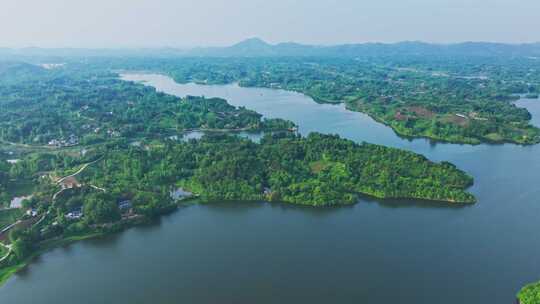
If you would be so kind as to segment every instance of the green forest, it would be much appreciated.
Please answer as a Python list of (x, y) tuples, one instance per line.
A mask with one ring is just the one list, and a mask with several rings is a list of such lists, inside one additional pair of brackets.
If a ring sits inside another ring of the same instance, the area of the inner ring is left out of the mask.
[(201, 139), (182, 143), (170, 142), (152, 146), (148, 149), (133, 147), (126, 149), (118, 148), (108, 154), (105, 160), (84, 174), (88, 181), (101, 187), (112, 187), (116, 193), (124, 193), (129, 196), (136, 196), (141, 192), (150, 192), (158, 185), (175, 185), (197, 194), (204, 200), (265, 200), (318, 206), (356, 203), (356, 194), (361, 193), (380, 198), (410, 198), (463, 203), (471, 203), (475, 201), (474, 197), (465, 191), (473, 182), (472, 178), (449, 163), (436, 164), (417, 154), (367, 143), (359, 144), (335, 136), (312, 133), (306, 138), (290, 133), (268, 134), (258, 143), (235, 136), (221, 134), (206, 136)]
[(24, 78), (0, 83), (0, 139), (6, 142), (36, 145), (65, 146), (103, 142), (112, 138), (161, 137), (168, 134), (172, 135), (196, 129), (235, 131), (287, 130), (296, 128), (293, 123), (277, 119), (273, 120), (261, 119), (262, 115), (248, 109), (231, 106), (224, 99), (188, 96), (183, 99), (162, 93), (143, 85), (119, 80), (115, 74), (104, 72), (82, 72), (75, 70), (41, 71)]

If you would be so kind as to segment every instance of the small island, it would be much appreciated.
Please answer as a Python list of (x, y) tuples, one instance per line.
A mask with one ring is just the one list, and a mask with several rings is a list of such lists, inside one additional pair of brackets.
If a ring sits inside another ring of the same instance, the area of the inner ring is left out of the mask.
[(526, 286), (521, 289), (517, 296), (519, 304), (536, 304), (540, 303), (540, 282), (536, 282), (538, 283), (533, 283)]

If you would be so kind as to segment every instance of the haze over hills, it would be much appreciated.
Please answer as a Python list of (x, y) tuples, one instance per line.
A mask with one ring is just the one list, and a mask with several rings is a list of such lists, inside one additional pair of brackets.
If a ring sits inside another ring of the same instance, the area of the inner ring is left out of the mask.
[(202, 48), (194, 49), (188, 52), (189, 55), (198, 56), (237, 57), (309, 56), (336, 57), (376, 56), (383, 55), (452, 55), (459, 56), (463, 55), (472, 56), (536, 56), (540, 55), (540, 43), (524, 44), (509, 44), (482, 42), (468, 42), (456, 44), (433, 44), (414, 41), (415, 42), (408, 41), (391, 44), (378, 43), (347, 44), (331, 46), (323, 46), (305, 45), (291, 42), (272, 45), (258, 38), (251, 38), (231, 46), (222, 48)]
[(189, 49), (169, 48), (108, 49), (86, 49), (68, 48), (48, 49), (35, 47), (18, 49), (0, 48), (0, 57), (6, 58), (22, 56), (50, 56), (73, 57), (116, 56), (182, 57), (301, 57), (305, 56), (320, 57), (343, 57), (386, 56), (404, 55), (409, 56), (480, 56), (495, 57), (499, 56), (510, 57), (540, 57), (540, 43), (516, 44), (511, 44), (484, 42), (468, 42), (453, 44), (436, 44), (414, 41), (408, 41), (390, 44), (384, 43), (370, 43), (348, 44), (329, 46), (308, 45), (290, 42), (275, 44), (270, 44), (258, 38), (251, 38), (228, 47), (201, 47)]
[(12, 62), (8, 61), (4, 62), (0, 61), (0, 80), (2, 83), (6, 83), (18, 80), (20, 78), (27, 77), (30, 75), (34, 75), (34, 76), (43, 74), (45, 71), (45, 69), (39, 66), (22, 62)]

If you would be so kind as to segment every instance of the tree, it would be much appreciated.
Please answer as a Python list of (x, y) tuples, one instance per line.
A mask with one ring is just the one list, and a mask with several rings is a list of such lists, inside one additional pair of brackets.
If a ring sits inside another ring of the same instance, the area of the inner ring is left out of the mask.
[(83, 209), (84, 217), (88, 223), (94, 224), (112, 222), (116, 221), (120, 219), (120, 212), (116, 203), (111, 200), (104, 195), (97, 195), (93, 194), (88, 196), (85, 200)]

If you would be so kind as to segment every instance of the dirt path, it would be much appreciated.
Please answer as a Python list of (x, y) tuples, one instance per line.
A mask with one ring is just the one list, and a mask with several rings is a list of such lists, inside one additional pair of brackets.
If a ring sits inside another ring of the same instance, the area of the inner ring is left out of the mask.
[(98, 187), (94, 185), (88, 185), (91, 187), (97, 190), (99, 190), (103, 192), (106, 192), (106, 189)]
[[(69, 178), (74, 177), (81, 173), (89, 166), (103, 159), (103, 157), (100, 158), (92, 162), (85, 164), (76, 172), (70, 175), (64, 177), (60, 179), (55, 183), (60, 184), (64, 181)], [(63, 188), (57, 192), (53, 195), (52, 200), (54, 202), (59, 194), (60, 194), (65, 190), (68, 188), (61, 187)], [(106, 189), (98, 187), (93, 185), (88, 185), (93, 188), (101, 191), (106, 192)]]
[(77, 175), (81, 173), (89, 166), (101, 160), (103, 157), (100, 158), (92, 162), (85, 164), (76, 172), (70, 175), (64, 177), (60, 179), (55, 183), (59, 184), (63, 182), (63, 181), (71, 177), (75, 177)]
[(0, 140), (0, 143), (6, 144), (12, 146), (29, 149), (36, 149), (53, 150), (54, 148), (55, 147), (44, 145), (33, 145), (18, 143), (11, 142), (3, 140)]
[(15, 223), (11, 224), (8, 226), (4, 228), (0, 231), (0, 234), (2, 234), (8, 231), (15, 226), (21, 222), (21, 220), (17, 220)]
[(0, 258), (0, 262), (1, 262), (9, 257), (12, 251), (12, 249), (11, 245), (6, 245), (0, 242), (0, 246), (1, 246), (8, 249), (8, 251), (5, 256), (4, 256)]

